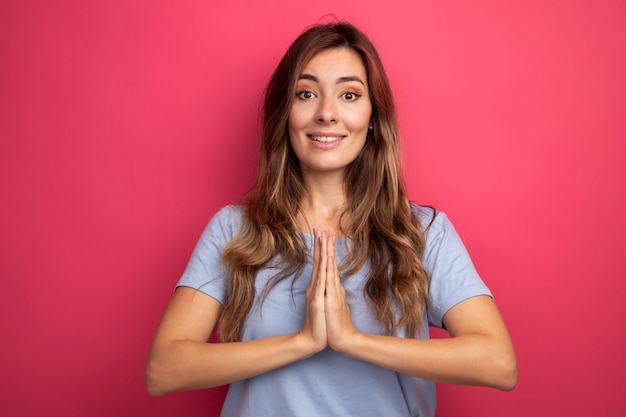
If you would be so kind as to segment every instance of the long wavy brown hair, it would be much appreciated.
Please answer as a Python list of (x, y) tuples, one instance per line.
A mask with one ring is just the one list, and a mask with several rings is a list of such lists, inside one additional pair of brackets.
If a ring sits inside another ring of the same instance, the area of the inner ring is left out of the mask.
[(344, 277), (353, 274), (368, 262), (369, 277), (364, 289), (380, 322), (389, 335), (404, 327), (408, 336), (415, 336), (420, 329), (428, 297), (428, 278), (421, 262), (425, 244), (424, 229), (411, 210), (401, 171), (399, 153), (399, 132), (395, 106), (389, 83), (379, 56), (369, 39), (350, 23), (334, 22), (312, 27), (300, 35), (288, 49), (272, 76), (266, 90), (263, 112), (263, 126), (257, 182), (247, 197), (240, 231), (224, 251), (223, 261), (230, 275), (226, 298), (220, 317), (219, 334), (222, 341), (239, 341), (241, 327), (254, 302), (256, 274), (259, 270), (280, 260), (281, 273), (268, 283), (264, 294), (279, 281), (290, 276), (298, 277), (310, 256), (303, 233), (299, 230), (296, 219), (306, 192), (298, 160), (290, 145), (287, 125), (298, 78), (308, 62), (319, 52), (333, 48), (349, 48), (360, 56), (366, 69), (372, 108), (372, 126), (360, 155), (349, 165), (344, 182), (347, 198), (346, 218), (350, 219), (346, 232), (352, 239), (347, 258), (351, 260), (340, 267)]

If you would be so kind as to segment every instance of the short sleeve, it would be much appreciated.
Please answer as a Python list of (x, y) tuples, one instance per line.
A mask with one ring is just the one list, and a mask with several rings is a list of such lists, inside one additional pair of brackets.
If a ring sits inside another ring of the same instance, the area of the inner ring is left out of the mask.
[[(436, 327), (443, 328), (443, 317), (448, 310), (457, 304), (469, 298), (480, 295), (486, 295), (491, 296), (491, 292), (479, 276), (460, 237), (444, 212), (436, 212), (435, 216), (427, 230), (427, 236), (425, 252), (422, 260), (430, 281), (428, 313), (429, 325)], [(423, 213), (419, 216), (424, 223)]]
[(216, 213), (205, 228), (193, 252), (185, 270), (176, 287), (182, 286), (194, 288), (216, 299), (221, 303), (225, 302), (228, 277), (222, 262), (222, 254), (224, 249), (238, 231), (241, 223), (242, 208), (237, 206), (226, 206)]

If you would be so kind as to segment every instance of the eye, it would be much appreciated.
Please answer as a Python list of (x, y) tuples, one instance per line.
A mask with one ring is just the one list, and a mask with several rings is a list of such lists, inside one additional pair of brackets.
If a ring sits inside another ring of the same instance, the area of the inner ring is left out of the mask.
[(343, 94), (343, 98), (347, 101), (354, 101), (360, 97), (361, 96), (353, 92), (347, 92)]
[(313, 98), (314, 96), (314, 95), (311, 91), (305, 90), (304, 90), (296, 93), (296, 95), (299, 99), (303, 100), (307, 100)]

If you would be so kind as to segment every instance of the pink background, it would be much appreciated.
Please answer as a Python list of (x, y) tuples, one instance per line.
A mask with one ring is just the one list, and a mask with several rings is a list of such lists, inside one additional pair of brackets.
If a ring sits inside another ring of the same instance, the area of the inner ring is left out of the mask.
[(484, 280), (490, 285), (512, 333), (519, 359), (519, 387), (512, 393), (469, 387), (439, 386), (439, 416), (622, 416), (626, 410), (623, 394), (626, 359), (624, 337), (626, 270), (624, 259), (626, 224), (626, 2), (621, 0), (445, 1), (390, 0), (377, 2), (322, 0), (311, 3), (283, 0), (259, 2), (110, 0), (106, 2), (5, 0), (0, 2), (0, 270), (3, 297), (0, 303), (0, 414), (4, 416), (218, 416), (224, 388), (150, 398), (143, 385), (143, 363), (157, 323), (203, 227), (216, 209), (241, 197), (254, 179), (259, 107), (265, 82), (287, 46), (304, 28), (329, 13), (352, 21), (370, 34), (383, 57), (396, 95), (403, 134), (406, 177), (412, 198), (447, 212), (463, 237)]

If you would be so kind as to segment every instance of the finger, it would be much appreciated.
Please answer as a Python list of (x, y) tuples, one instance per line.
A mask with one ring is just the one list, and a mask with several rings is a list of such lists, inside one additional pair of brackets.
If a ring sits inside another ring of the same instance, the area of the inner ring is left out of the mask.
[(314, 229), (313, 248), (313, 263), (312, 276), (315, 275), (319, 266), (319, 251), (320, 253), (319, 231)]
[(320, 269), (321, 247), (321, 232), (318, 230), (314, 230), (313, 249), (313, 264), (310, 279), (309, 285), (307, 291), (313, 294), (310, 295), (314, 295), (318, 292), (318, 288), (320, 284), (319, 280), (320, 276), (319, 273)]
[(318, 247), (318, 252), (316, 256), (317, 262), (317, 268), (314, 272), (313, 278), (315, 281), (315, 293), (320, 296), (324, 295), (326, 285), (327, 265), (328, 258), (326, 252), (327, 252), (326, 231), (322, 232), (318, 232), (316, 239)]
[(326, 276), (327, 280), (326, 284), (328, 291), (336, 291), (339, 284), (339, 277), (337, 264), (335, 250), (335, 245), (336, 239), (334, 235), (329, 235), (327, 246), (327, 252), (328, 258)]

